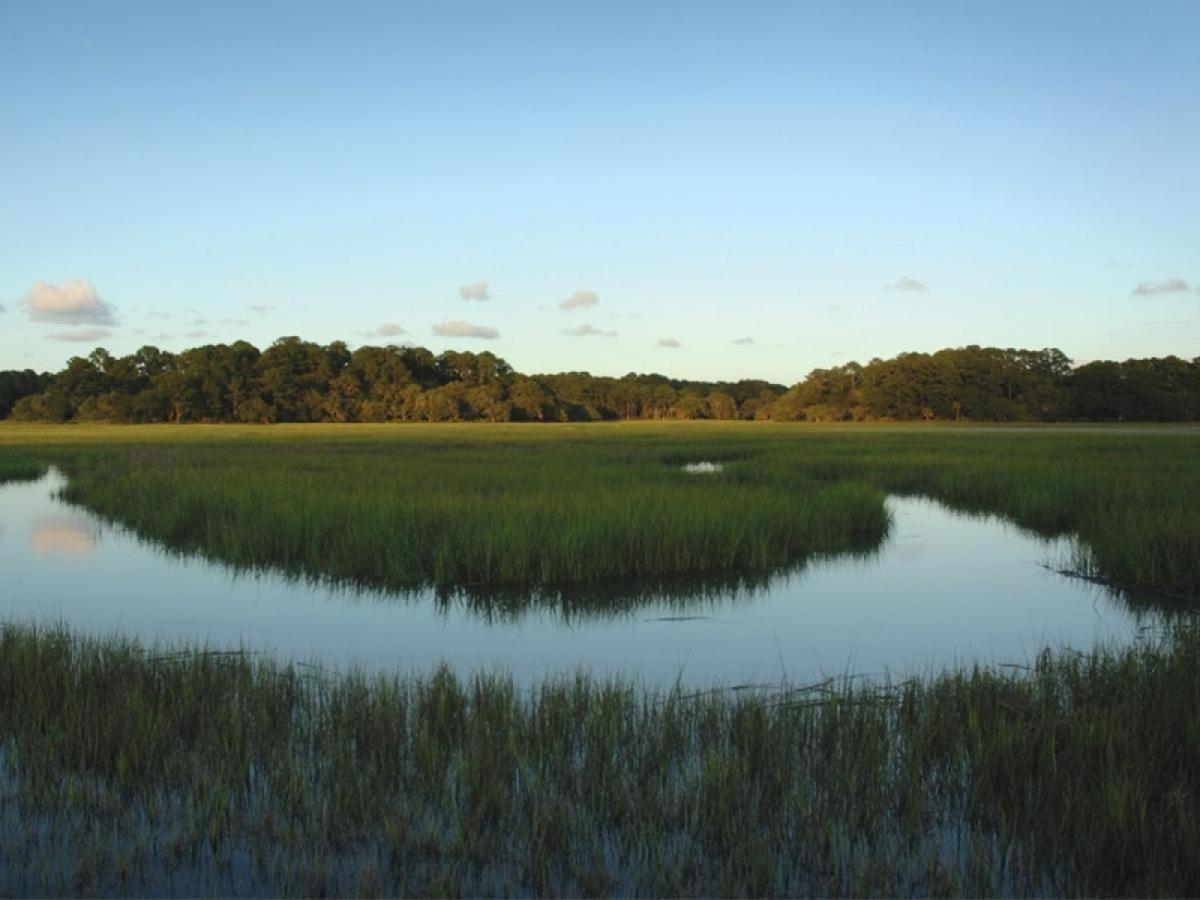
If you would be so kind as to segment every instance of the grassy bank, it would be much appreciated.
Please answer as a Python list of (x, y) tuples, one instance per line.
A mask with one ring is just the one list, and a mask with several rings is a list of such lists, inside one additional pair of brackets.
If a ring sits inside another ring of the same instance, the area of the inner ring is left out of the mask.
[[(1070, 568), (1133, 588), (1192, 597), (1200, 595), (1200, 436), (1184, 431), (1075, 429), (831, 428), (743, 423), (630, 424), (572, 426), (396, 426), (0, 428), (0, 465), (10, 455), (62, 465), (70, 476), (69, 498), (168, 546), (242, 567), (271, 566), (297, 574), (399, 590), (431, 583), (444, 588), (559, 587), (633, 579), (645, 584), (682, 575), (763, 574), (816, 555), (871, 548), (888, 529), (882, 498), (889, 492), (925, 494), (961, 509), (1001, 514), (1045, 534), (1077, 533), (1085, 544)], [(680, 464), (695, 460), (724, 461), (718, 475), (687, 475)]]
[(1044, 655), (1032, 671), (969, 671), (867, 689), (834, 683), (757, 693), (657, 694), (587, 679), (547, 683), (524, 695), (501, 677), (459, 680), (444, 670), (418, 680), (353, 676), (335, 680), (235, 654), (178, 651), (9, 626), (0, 629), (0, 816), (6, 837), (0, 855), (5, 894), (655, 894), (921, 894), (1195, 895), (1200, 889), (1200, 633), (1191, 626), (1159, 643), (1111, 653)]

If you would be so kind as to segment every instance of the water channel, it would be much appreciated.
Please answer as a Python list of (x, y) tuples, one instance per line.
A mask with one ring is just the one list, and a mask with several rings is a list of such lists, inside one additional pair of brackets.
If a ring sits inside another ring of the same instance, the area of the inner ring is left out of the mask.
[(1155, 611), (1136, 611), (1102, 586), (1057, 574), (1046, 567), (1064, 559), (1072, 547), (1069, 539), (1044, 540), (996, 517), (965, 516), (929, 499), (893, 496), (887, 501), (894, 523), (890, 536), (871, 554), (820, 559), (762, 582), (683, 600), (659, 596), (624, 603), (620, 588), (612, 588), (618, 612), (577, 616), (551, 606), (530, 606), (511, 616), (487, 615), (478, 603), (438, 601), (432, 591), (392, 596), (300, 581), (274, 572), (237, 573), (209, 561), (172, 554), (55, 497), (65, 478), (53, 469), (40, 481), (0, 485), (0, 618), (12, 622), (63, 623), (76, 632), (136, 637), (144, 642), (247, 649), (343, 671), (350, 667), (426, 673), (443, 661), (460, 673), (501, 670), (523, 684), (580, 670), (603, 676), (621, 674), (654, 686), (799, 682), (846, 674), (903, 676), (971, 662), (1028, 664), (1044, 646), (1090, 649), (1098, 642), (1126, 644), (1157, 625)]

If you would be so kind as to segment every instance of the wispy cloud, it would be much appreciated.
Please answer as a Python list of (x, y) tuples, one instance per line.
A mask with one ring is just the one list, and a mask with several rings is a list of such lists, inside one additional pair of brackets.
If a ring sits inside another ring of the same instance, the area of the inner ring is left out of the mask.
[(225, 324), (242, 327), (250, 324), (249, 320), (242, 318), (225, 318), (221, 321)]
[(275, 306), (269, 305), (255, 304), (257, 305), (249, 305), (247, 308), (251, 311), (260, 314), (264, 314), (275, 310)]
[(730, 343), (737, 345), (751, 345), (755, 343), (754, 337), (746, 336), (734, 339)]
[(487, 301), (491, 299), (489, 291), (489, 286), (487, 281), (479, 281), (460, 286), (458, 290), (461, 298), (466, 301)]
[(923, 291), (927, 289), (925, 284), (917, 278), (905, 275), (892, 284), (888, 286), (889, 289), (899, 291)]
[(184, 337), (195, 339), (209, 337), (209, 332), (202, 329), (194, 329), (184, 334)]
[(1131, 292), (1133, 296), (1149, 296), (1162, 294), (1187, 292), (1192, 289), (1188, 282), (1181, 278), (1169, 278), (1158, 283), (1142, 282)]
[(93, 284), (85, 279), (71, 279), (57, 285), (39, 282), (26, 294), (25, 301), (30, 320), (72, 325), (87, 324), (109, 326), (116, 324), (114, 310), (98, 294)]
[(599, 302), (599, 295), (594, 291), (586, 289), (581, 289), (575, 291), (568, 297), (559, 303), (560, 309), (567, 310), (571, 310), (595, 307)]
[(449, 337), (480, 338), (479, 339), (491, 340), (499, 337), (499, 332), (496, 328), (460, 321), (444, 321), (433, 326), (433, 334), (438, 336)]
[(679, 341), (672, 337), (666, 337), (664, 338), (660, 338), (657, 342), (657, 346), (664, 348), (677, 349), (682, 346)]
[(49, 334), (48, 337), (55, 340), (70, 342), (87, 342), (102, 339), (110, 336), (114, 333), (111, 330), (103, 328), (90, 328)]
[(401, 335), (406, 333), (405, 329), (397, 324), (393, 323), (384, 323), (367, 333), (367, 337), (391, 337)]
[(589, 324), (583, 324), (563, 331), (564, 335), (575, 337), (599, 336), (604, 337), (615, 337), (618, 333), (614, 330), (603, 330), (595, 327)]

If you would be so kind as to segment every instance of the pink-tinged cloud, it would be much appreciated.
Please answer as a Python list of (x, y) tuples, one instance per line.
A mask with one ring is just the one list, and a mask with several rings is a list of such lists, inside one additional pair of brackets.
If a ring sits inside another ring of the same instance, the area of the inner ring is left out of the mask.
[(618, 334), (615, 330), (603, 330), (595, 327), (589, 324), (582, 324), (573, 328), (564, 330), (562, 334), (573, 337), (587, 337), (591, 336), (614, 337)]
[(92, 283), (84, 279), (70, 279), (58, 285), (39, 282), (26, 294), (25, 303), (30, 320), (72, 325), (87, 324), (105, 326), (115, 325), (116, 321), (112, 307), (101, 298)]
[(1149, 296), (1172, 293), (1181, 293), (1190, 291), (1191, 287), (1187, 281), (1181, 278), (1169, 278), (1158, 283), (1146, 282), (1141, 283), (1131, 292), (1135, 296)]
[(397, 324), (393, 323), (383, 323), (366, 334), (370, 337), (390, 337), (402, 335), (406, 333), (405, 329)]
[(571, 311), (570, 310), (595, 307), (599, 302), (599, 296), (595, 291), (584, 289), (580, 289), (575, 291), (568, 297), (559, 303), (560, 309)]
[(432, 330), (434, 335), (446, 337), (475, 338), (489, 340), (497, 339), (500, 333), (496, 328), (460, 321), (444, 321), (434, 325)]
[(487, 281), (479, 281), (468, 284), (459, 287), (459, 292), (461, 299), (469, 301), (486, 301), (490, 300), (489, 286)]

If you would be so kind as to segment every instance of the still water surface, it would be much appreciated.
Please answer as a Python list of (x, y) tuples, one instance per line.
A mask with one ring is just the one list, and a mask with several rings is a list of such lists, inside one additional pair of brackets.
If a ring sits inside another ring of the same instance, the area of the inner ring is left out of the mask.
[(895, 523), (889, 538), (867, 558), (838, 557), (812, 562), (800, 571), (773, 576), (763, 588), (741, 588), (689, 604), (652, 598), (618, 614), (580, 617), (537, 606), (508, 619), (487, 616), (463, 603), (438, 604), (432, 592), (394, 597), (315, 585), (271, 573), (237, 574), (212, 562), (171, 554), (54, 497), (65, 479), (53, 470), (37, 483), (0, 485), (0, 617), (8, 621), (66, 624), (75, 631), (133, 636), (144, 641), (239, 647), (343, 670), (349, 667), (426, 672), (443, 660), (462, 674), (479, 670), (509, 672), (520, 683), (582, 670), (599, 675), (620, 673), (652, 685), (801, 681), (848, 673), (904, 675), (971, 661), (1027, 663), (1046, 645), (1089, 649), (1098, 641), (1128, 643), (1157, 621), (1154, 612), (1135, 613), (1100, 586), (1054, 574), (1043, 566), (1065, 557), (1070, 541), (1041, 539), (999, 519), (962, 516), (928, 499), (893, 497), (887, 501)]

